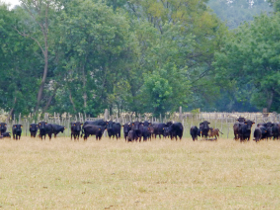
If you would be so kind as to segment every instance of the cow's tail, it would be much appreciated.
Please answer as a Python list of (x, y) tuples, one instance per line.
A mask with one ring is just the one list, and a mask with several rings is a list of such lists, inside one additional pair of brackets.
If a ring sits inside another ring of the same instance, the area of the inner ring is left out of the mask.
[(222, 134), (223, 134), (220, 130), (219, 132)]

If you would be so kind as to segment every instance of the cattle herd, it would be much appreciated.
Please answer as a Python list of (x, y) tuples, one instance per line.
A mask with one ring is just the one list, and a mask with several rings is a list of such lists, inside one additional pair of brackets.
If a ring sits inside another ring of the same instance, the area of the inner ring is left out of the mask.
[(162, 137), (167, 137), (171, 138), (171, 140), (180, 138), (181, 141), (183, 134), (183, 125), (179, 122), (155, 123), (151, 123), (147, 121), (141, 122), (137, 121), (126, 123), (123, 125), (117, 122), (100, 120), (94, 121), (87, 121), (83, 124), (79, 123), (80, 122), (71, 123), (71, 140), (73, 135), (75, 140), (77, 136), (79, 138), (81, 131), (81, 137), (82, 135), (85, 141), (91, 135), (95, 135), (97, 140), (100, 140), (106, 128), (109, 138), (114, 137), (118, 140), (121, 136), (121, 129), (123, 126), (123, 132), (125, 140), (129, 142), (136, 141), (142, 142), (141, 141), (143, 137), (143, 141), (151, 140), (152, 137), (156, 138), (157, 136)]
[[(129, 142), (132, 141), (137, 141), (141, 142), (143, 137), (143, 141), (151, 140), (152, 137), (170, 137), (173, 141), (174, 137), (177, 141), (178, 138), (182, 139), (183, 133), (183, 125), (179, 122), (155, 123), (151, 123), (147, 121), (141, 122), (137, 121), (129, 123), (122, 125), (120, 123), (111, 121), (106, 121), (101, 119), (94, 121), (85, 121), (84, 123), (76, 122), (71, 122), (71, 139), (78, 140), (81, 136), (85, 140), (87, 140), (89, 136), (95, 135), (97, 140), (101, 140), (102, 137), (105, 130), (107, 131), (109, 138), (114, 138), (119, 139), (121, 136), (121, 130), (122, 126), (125, 140)], [(42, 121), (37, 124), (30, 124), (30, 136), (35, 138), (39, 131), (39, 136), (42, 140), (46, 138), (47, 134), (49, 136), (49, 140), (51, 140), (53, 134), (55, 138), (59, 132), (63, 133), (65, 129), (62, 125), (52, 124)], [(13, 139), (20, 140), (22, 132), (22, 124), (15, 124), (12, 128)], [(6, 137), (11, 138), (10, 132), (7, 132), (7, 123), (0, 123), (0, 137), (1, 139)]]
[[(274, 123), (269, 122), (265, 123), (258, 123), (254, 131), (253, 137), (256, 142), (266, 139), (267, 140), (273, 138), (273, 140), (278, 139), (280, 136), (280, 124), (278, 123)], [(250, 140), (251, 132), (252, 125), (256, 123), (254, 122), (246, 119), (242, 117), (237, 118), (238, 123), (235, 123), (233, 127), (235, 139), (240, 139), (240, 141)]]
[[(65, 127), (55, 124), (49, 124), (45, 122), (41, 122), (37, 124), (30, 124), (30, 129), (29, 127), (30, 135), (30, 136), (35, 138), (37, 134), (37, 133), (39, 129), (39, 136), (42, 140), (46, 138), (46, 135), (50, 136), (49, 137), (50, 140), (53, 134), (54, 134), (55, 138), (59, 132), (63, 133), (65, 129)], [(18, 140), (20, 140), (22, 132), (22, 127), (24, 127), (20, 124), (14, 124), (12, 127), (12, 133), (13, 139)], [(7, 138), (11, 138), (10, 132), (7, 132), (7, 124), (5, 123), (0, 123), (0, 139), (7, 137)]]
[(210, 122), (206, 121), (204, 121), (199, 124), (199, 128), (196, 126), (192, 126), (190, 129), (190, 134), (193, 140), (193, 141), (198, 140), (198, 136), (205, 137), (207, 140), (208, 136), (210, 138), (214, 137), (215, 139), (212, 140), (217, 140), (217, 136), (218, 138), (220, 133), (223, 134), (218, 128), (213, 128), (209, 127)]
[[(269, 122), (265, 123), (259, 123), (256, 127), (253, 134), (254, 139), (253, 140), (257, 142), (265, 139), (267, 140), (273, 138), (273, 140), (278, 139), (280, 136), (280, 124), (278, 123), (274, 123)], [(234, 139), (235, 140), (240, 140), (240, 142), (248, 141), (250, 140), (252, 127), (252, 126), (256, 123), (248, 119), (247, 120), (242, 117), (238, 117), (237, 122), (233, 125)], [(215, 137), (215, 141), (219, 135), (220, 132), (222, 135), (222, 132), (218, 130), (220, 129), (216, 129), (209, 127), (210, 122), (206, 121), (200, 123), (199, 128), (195, 126), (191, 126), (190, 133), (194, 142), (196, 140), (198, 136), (205, 137), (206, 139), (209, 137)]]
[[(183, 125), (179, 122), (155, 123), (151, 123), (148, 121), (141, 122), (137, 121), (126, 123), (122, 126), (119, 122), (107, 121), (101, 119), (94, 121), (85, 121), (84, 123), (76, 122), (71, 122), (71, 139), (77, 140), (81, 137), (86, 141), (89, 136), (95, 135), (97, 140), (101, 140), (104, 132), (107, 129), (108, 137), (119, 139), (121, 136), (121, 128), (123, 128), (123, 134), (126, 141), (130, 142), (135, 141), (139, 141), (140, 143), (143, 138), (143, 141), (151, 140), (151, 138), (163, 138), (178, 139), (182, 139), (184, 130)], [(60, 133), (64, 133), (65, 127), (57, 124), (53, 124), (42, 121), (37, 124), (30, 124), (30, 136), (35, 138), (37, 134), (41, 140), (46, 139), (47, 135), (51, 141), (52, 135), (55, 137)], [(268, 122), (266, 123), (258, 123), (253, 134), (254, 138), (253, 140), (257, 142), (263, 139), (278, 139), (280, 135), (280, 124)], [(217, 140), (220, 134), (224, 134), (218, 129), (209, 127), (210, 122), (204, 121), (199, 124), (199, 127), (193, 125), (190, 129), (190, 134), (194, 142), (200, 136), (212, 140)], [(233, 127), (234, 135), (234, 139), (242, 142), (250, 140), (252, 127), (255, 122), (246, 119), (242, 117), (239, 117)], [(14, 140), (20, 140), (23, 126), (20, 124), (15, 124), (12, 128), (12, 135)], [(0, 123), (0, 139), (5, 138), (11, 138), (10, 132), (7, 132), (7, 123)]]

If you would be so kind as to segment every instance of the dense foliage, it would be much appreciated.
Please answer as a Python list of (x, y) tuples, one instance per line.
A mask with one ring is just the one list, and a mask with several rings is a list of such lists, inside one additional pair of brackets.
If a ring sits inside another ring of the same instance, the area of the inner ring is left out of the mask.
[[(0, 108), (10, 112), (10, 115), (19, 113), (68, 112), (75, 113), (80, 112), (96, 116), (107, 108), (112, 112), (128, 111), (138, 113), (151, 112), (156, 116), (177, 110), (180, 105), (185, 110), (195, 109), (228, 111), (235, 110), (254, 110), (258, 108), (267, 107), (277, 111), (277, 70), (278, 34), (277, 15), (268, 16), (263, 14), (254, 20), (252, 24), (244, 24), (234, 31), (229, 31), (223, 22), (224, 20), (230, 28), (235, 28), (242, 20), (251, 20), (256, 11), (269, 11), (268, 4), (260, 0), (253, 5), (259, 9), (241, 7), (248, 12), (247, 19), (243, 16), (232, 25), (230, 16), (225, 17), (217, 12), (222, 21), (212, 12), (208, 5), (217, 11), (217, 4), (227, 14), (235, 4), (211, 0), (207, 6), (207, 0), (180, 0), (164, 1), (144, 0), (119, 1), (111, 0), (104, 1), (92, 0), (21, 0), (21, 5), (9, 10), (6, 4), (0, 4)], [(276, 28), (270, 30), (265, 27)]]
[(247, 23), (241, 26), (231, 34), (225, 38), (223, 47), (221, 48), (220, 52), (216, 53), (216, 59), (215, 66), (218, 71), (216, 75), (219, 81), (229, 88), (233, 88), (241, 100), (248, 101), (260, 108), (265, 107), (272, 111), (280, 111), (279, 107), (280, 85), (280, 54), (279, 56), (280, 48), (280, 14), (278, 13), (270, 17), (263, 15), (255, 18), (251, 24)]

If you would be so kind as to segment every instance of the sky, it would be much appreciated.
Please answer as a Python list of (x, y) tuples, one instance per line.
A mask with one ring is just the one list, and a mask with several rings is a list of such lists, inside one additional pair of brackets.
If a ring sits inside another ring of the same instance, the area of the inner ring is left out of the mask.
[(13, 7), (15, 5), (19, 5), (19, 0), (2, 0), (2, 2), (8, 3), (12, 5)]

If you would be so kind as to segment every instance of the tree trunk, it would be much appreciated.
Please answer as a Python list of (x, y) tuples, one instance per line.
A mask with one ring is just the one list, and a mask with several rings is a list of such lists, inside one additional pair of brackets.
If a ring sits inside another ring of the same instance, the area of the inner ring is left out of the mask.
[(48, 51), (46, 50), (44, 54), (45, 62), (43, 77), (41, 83), (38, 93), (37, 98), (37, 102), (35, 110), (35, 113), (37, 113), (40, 103), (40, 100), (41, 102), (43, 92), (46, 79), (48, 70)]
[(10, 111), (7, 118), (8, 120), (9, 121), (10, 121), (10, 117), (11, 117), (14, 111), (14, 110), (15, 105), (17, 100), (16, 96), (13, 103), (13, 107)]
[(75, 112), (77, 112), (75, 106), (75, 105), (72, 98), (71, 91), (69, 89), (69, 98)]
[[(87, 100), (86, 87), (86, 83), (85, 68), (85, 64), (83, 64), (82, 68), (83, 82), (83, 93), (84, 91), (83, 95), (84, 103), (84, 108), (88, 107), (87, 106)], [(87, 60), (88, 59), (85, 59), (85, 63)]]
[(43, 110), (43, 113), (47, 112), (46, 111), (49, 107), (52, 100), (56, 94), (58, 87), (56, 87), (53, 92), (53, 93), (50, 97), (46, 105)]
[(267, 100), (267, 111), (269, 112), (273, 101), (274, 95), (274, 91), (272, 90), (269, 94), (269, 96)]

